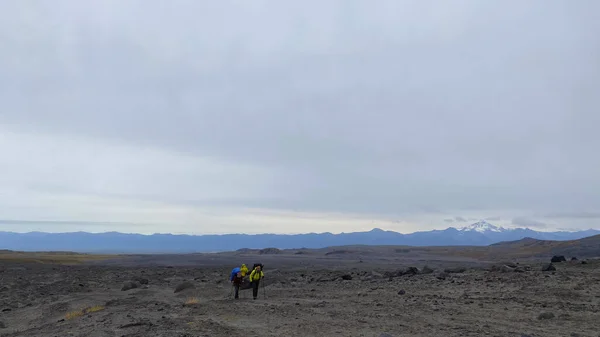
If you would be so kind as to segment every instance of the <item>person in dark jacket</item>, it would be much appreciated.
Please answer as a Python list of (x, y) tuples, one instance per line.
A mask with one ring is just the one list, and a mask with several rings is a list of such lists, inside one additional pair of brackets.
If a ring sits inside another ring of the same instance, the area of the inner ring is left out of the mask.
[(231, 282), (234, 288), (234, 298), (237, 299), (239, 298), (239, 290), (244, 278), (243, 277), (241, 273), (241, 272), (238, 271), (234, 277), (232, 278)]

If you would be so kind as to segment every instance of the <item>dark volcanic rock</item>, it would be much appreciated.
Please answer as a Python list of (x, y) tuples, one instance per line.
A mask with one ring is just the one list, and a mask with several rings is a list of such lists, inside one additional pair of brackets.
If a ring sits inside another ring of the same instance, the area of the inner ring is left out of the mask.
[(501, 271), (501, 266), (497, 265), (495, 265), (495, 264), (491, 266), (484, 270), (486, 270), (490, 272), (497, 272)]
[(136, 282), (137, 282), (142, 285), (146, 285), (149, 284), (149, 280), (145, 278), (137, 277), (133, 278), (133, 281)]
[(339, 276), (325, 275), (316, 280), (318, 281), (316, 282), (332, 282), (337, 280)]
[(407, 275), (409, 276), (414, 275), (416, 275), (420, 273), (418, 268), (414, 267), (410, 267), (406, 269), (402, 269), (395, 271), (388, 271), (383, 274), (384, 277), (388, 278), (392, 278), (399, 277)]
[(547, 264), (542, 267), (542, 271), (556, 271), (556, 267), (551, 263), (549, 264)]
[(121, 290), (122, 291), (127, 291), (133, 289), (138, 288), (138, 283), (134, 282), (125, 282), (122, 287)]
[(573, 257), (572, 256), (571, 261), (577, 261), (578, 260), (577, 257)]
[(386, 271), (383, 275), (384, 277), (392, 279), (392, 278), (402, 276), (404, 272), (403, 270), (399, 270), (397, 271)]
[(404, 274), (402, 275), (415, 275), (419, 274), (419, 269), (415, 267), (410, 267), (402, 273)]
[(348, 274), (344, 274), (346, 275), (342, 275), (341, 278), (344, 280), (352, 280), (352, 276)]
[(187, 289), (195, 289), (195, 285), (190, 282), (184, 282), (178, 285), (177, 285), (174, 291), (174, 293), (177, 293), (183, 291)]
[(427, 266), (424, 266), (421, 271), (421, 274), (431, 274), (435, 271), (433, 269)]
[(436, 275), (436, 278), (442, 280), (444, 280), (450, 275), (446, 272), (441, 272)]
[(401, 290), (397, 293), (400, 295), (404, 295), (406, 293), (405, 290)]
[(456, 267), (452, 268), (447, 268), (443, 271), (446, 273), (464, 273), (466, 270), (466, 268), (462, 267)]
[(545, 313), (541, 313), (538, 317), (539, 320), (545, 320), (552, 319), (556, 316), (551, 312), (543, 312)]
[(126, 324), (119, 326), (120, 329), (124, 329), (132, 327), (147, 326), (153, 326), (154, 324), (149, 321), (140, 321), (138, 322), (134, 322)]
[(567, 261), (565, 257), (563, 256), (556, 256), (556, 255), (552, 257), (551, 260), (552, 263), (556, 263), (563, 262)]

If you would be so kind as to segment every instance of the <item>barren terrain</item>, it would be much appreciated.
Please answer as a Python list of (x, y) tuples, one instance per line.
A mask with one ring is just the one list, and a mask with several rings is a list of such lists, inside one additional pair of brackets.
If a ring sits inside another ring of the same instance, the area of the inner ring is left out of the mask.
[[(341, 247), (319, 250), (279, 251), (275, 250), (204, 254), (141, 256), (99, 256), (64, 253), (0, 253), (0, 336), (306, 336), (600, 336), (597, 319), (600, 315), (600, 261), (591, 257), (552, 264), (557, 270), (541, 271), (549, 263), (549, 256), (536, 260), (519, 253), (532, 248), (528, 243), (507, 243), (515, 254), (503, 256), (471, 248)], [(265, 266), (265, 278), (256, 301), (252, 300), (251, 290), (243, 290), (238, 301), (232, 298), (228, 275), (232, 268), (242, 263), (250, 265), (261, 261)]]

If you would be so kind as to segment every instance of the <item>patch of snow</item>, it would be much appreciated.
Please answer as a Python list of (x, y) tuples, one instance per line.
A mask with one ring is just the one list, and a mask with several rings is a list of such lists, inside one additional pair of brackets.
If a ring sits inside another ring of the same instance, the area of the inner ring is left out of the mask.
[(471, 225), (460, 228), (460, 231), (475, 231), (480, 233), (493, 232), (503, 232), (507, 230), (505, 228), (493, 225), (483, 220), (480, 221), (472, 224)]

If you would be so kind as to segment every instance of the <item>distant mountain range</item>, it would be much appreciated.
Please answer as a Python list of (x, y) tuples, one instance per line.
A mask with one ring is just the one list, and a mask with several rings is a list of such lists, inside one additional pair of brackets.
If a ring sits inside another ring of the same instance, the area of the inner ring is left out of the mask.
[(390, 231), (385, 231), (377, 228), (367, 232), (359, 232), (335, 234), (329, 233), (314, 233), (287, 235), (281, 234), (258, 234), (190, 235), (154, 234), (153, 235), (127, 234), (115, 232), (99, 233), (76, 232), (66, 233), (52, 233), (34, 232), (26, 233), (0, 232), (0, 249), (24, 251), (67, 251), (97, 253), (184, 253), (230, 251), (246, 248), (256, 249), (270, 247), (284, 249), (317, 248), (350, 245), (397, 245), (420, 246), (484, 246), (505, 241), (512, 241), (528, 238), (543, 240), (574, 240), (600, 234), (600, 230), (544, 232), (535, 231), (527, 228), (507, 229), (495, 226), (485, 221), (481, 221), (462, 228), (451, 227), (444, 230), (425, 231), (406, 234)]

